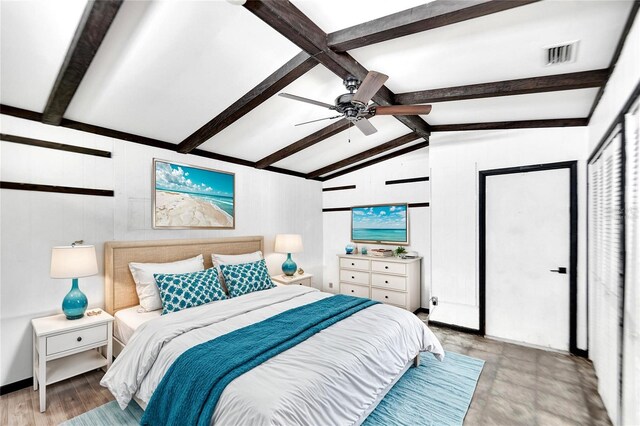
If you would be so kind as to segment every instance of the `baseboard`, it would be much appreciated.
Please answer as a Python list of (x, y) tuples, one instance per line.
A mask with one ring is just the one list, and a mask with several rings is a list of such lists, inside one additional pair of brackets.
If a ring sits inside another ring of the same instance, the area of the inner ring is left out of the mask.
[(443, 323), (435, 321), (429, 320), (429, 322), (428, 323), (438, 327), (448, 328), (457, 331), (469, 334), (479, 335), (482, 336), (483, 334), (478, 330), (460, 326), (451, 324)]
[(423, 313), (429, 314), (429, 310), (430, 309), (421, 307), (414, 311), (414, 314)]
[(33, 376), (25, 379), (5, 385), (0, 386), (0, 395), (4, 395), (21, 389), (26, 388), (33, 385)]
[(580, 349), (576, 349), (573, 353), (573, 355), (581, 357), (588, 359), (588, 350)]

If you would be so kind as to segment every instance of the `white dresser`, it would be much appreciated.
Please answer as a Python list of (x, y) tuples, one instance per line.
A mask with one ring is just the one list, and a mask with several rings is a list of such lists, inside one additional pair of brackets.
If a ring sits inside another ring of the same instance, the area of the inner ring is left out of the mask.
[(364, 297), (403, 308), (413, 312), (420, 308), (421, 296), (420, 278), (421, 270), (421, 258), (410, 259), (390, 258), (381, 258), (358, 255), (338, 255), (340, 272), (340, 293), (360, 297)]

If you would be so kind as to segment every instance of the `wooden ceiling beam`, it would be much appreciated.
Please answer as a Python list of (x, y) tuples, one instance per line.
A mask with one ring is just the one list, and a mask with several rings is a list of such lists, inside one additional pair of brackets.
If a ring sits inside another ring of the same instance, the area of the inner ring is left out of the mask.
[(364, 160), (419, 139), (418, 135), (414, 133), (409, 133), (409, 134), (401, 136), (390, 141), (342, 160), (308, 173), (306, 177), (310, 179), (316, 178), (326, 174), (343, 168)]
[(241, 98), (178, 144), (178, 152), (188, 153), (199, 146), (224, 129), (235, 122), (317, 65), (317, 61), (305, 52), (302, 51), (248, 92)]
[(472, 99), (517, 95), (546, 92), (601, 87), (605, 84), (609, 74), (609, 69), (596, 70), (511, 80), (444, 88), (419, 91), (396, 94), (395, 103), (407, 105)]
[(561, 127), (573, 127), (588, 126), (588, 118), (567, 118), (565, 119), (528, 120), (518, 121), (488, 122), (482, 123), (465, 123), (459, 124), (437, 125), (432, 125), (432, 132), (474, 131), (475, 130), (497, 130), (520, 129), (540, 128)]
[(50, 94), (42, 116), (42, 121), (47, 124), (59, 125), (79, 86), (124, 0), (90, 0), (87, 4)]
[[(347, 53), (337, 53), (331, 50), (327, 44), (327, 34), (297, 8), (287, 0), (250, 0), (245, 3), (244, 7), (310, 55), (327, 68), (343, 79), (350, 75), (363, 80), (369, 71)], [(429, 125), (418, 116), (394, 116), (401, 122), (426, 140), (429, 136)], [(392, 105), (395, 101), (395, 94), (384, 86), (373, 96), (373, 101), (380, 105)]]
[(457, 23), (533, 3), (540, 0), (439, 0), (376, 19), (328, 34), (327, 43), (331, 49), (337, 52), (342, 52), (401, 37)]
[(429, 146), (429, 142), (425, 141), (393, 152), (370, 160), (356, 165), (346, 169), (341, 170), (330, 175), (320, 178), (321, 181), (329, 180), (342, 175), (347, 174), (378, 163), (415, 151)]
[(281, 160), (298, 152), (316, 144), (349, 128), (351, 124), (347, 119), (341, 119), (340, 120), (293, 143), (283, 148), (256, 162), (256, 168), (263, 169)]

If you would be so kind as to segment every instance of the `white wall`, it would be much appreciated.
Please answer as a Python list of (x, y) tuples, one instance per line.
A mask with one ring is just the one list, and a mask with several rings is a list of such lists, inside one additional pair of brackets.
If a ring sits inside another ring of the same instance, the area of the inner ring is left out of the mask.
[(578, 160), (578, 224), (578, 348), (586, 348), (586, 190), (585, 161), (587, 157), (587, 128), (576, 128), (562, 128), (440, 133), (432, 135), (430, 147), (431, 182), (431, 241), (432, 263), (431, 287), (432, 295), (439, 297), (439, 306), (434, 309), (431, 315), (432, 320), (475, 329), (479, 329), (478, 240), (478, 171), (490, 169), (574, 160)]
[[(428, 181), (393, 185), (385, 185), (385, 181), (390, 180), (429, 176), (429, 156), (427, 147), (324, 182), (323, 187), (332, 187), (348, 185), (356, 185), (356, 189), (323, 192), (323, 208), (348, 207), (362, 205), (392, 203), (418, 203), (430, 201), (430, 185)], [(338, 292), (339, 277), (337, 254), (344, 253), (344, 248), (350, 242), (351, 224), (351, 211), (323, 213), (324, 228), (324, 274), (323, 290), (329, 292)], [(430, 226), (430, 207), (425, 207), (409, 208), (409, 245), (406, 250), (416, 251), (423, 257), (422, 268), (422, 307), (428, 307), (429, 290), (430, 250), (429, 238)], [(369, 248), (383, 247), (392, 249), (397, 246), (388, 246), (363, 244)]]
[[(100, 275), (81, 279), (80, 286), (88, 298), (90, 307), (102, 307), (104, 302), (103, 281), (103, 242), (113, 240), (137, 240), (171, 238), (207, 238), (258, 235), (265, 236), (265, 254), (271, 273), (279, 273), (285, 255), (272, 253), (275, 233), (301, 233), (306, 251), (296, 255), (295, 259), (302, 268), (315, 275), (314, 284), (320, 288), (322, 284), (322, 199), (320, 182), (312, 181), (144, 146), (73, 130), (55, 127), (7, 116), (0, 116), (2, 132), (22, 136), (111, 151), (113, 155), (110, 159), (2, 142), (0, 146), (0, 180), (5, 181), (109, 189), (115, 190), (115, 197), (105, 197), (21, 191), (2, 189), (0, 193), (0, 230), (1, 236), (0, 287), (0, 383), (5, 385), (31, 376), (31, 318), (59, 313), (62, 299), (71, 286), (69, 281), (49, 279), (50, 250), (53, 245), (65, 245), (79, 238), (96, 245), (100, 270)], [(152, 161), (153, 157), (234, 172), (236, 176), (236, 230), (152, 230), (151, 225)]]

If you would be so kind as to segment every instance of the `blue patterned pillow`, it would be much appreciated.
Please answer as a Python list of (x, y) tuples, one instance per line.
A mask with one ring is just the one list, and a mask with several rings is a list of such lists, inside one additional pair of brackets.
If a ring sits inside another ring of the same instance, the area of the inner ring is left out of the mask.
[(235, 297), (256, 291), (264, 290), (274, 288), (275, 286), (270, 277), (267, 269), (265, 259), (251, 263), (220, 265), (220, 266), (230, 297)]
[(215, 268), (210, 268), (203, 271), (179, 274), (153, 274), (159, 289), (163, 307), (162, 315), (219, 300), (228, 298), (221, 286), (217, 269)]

